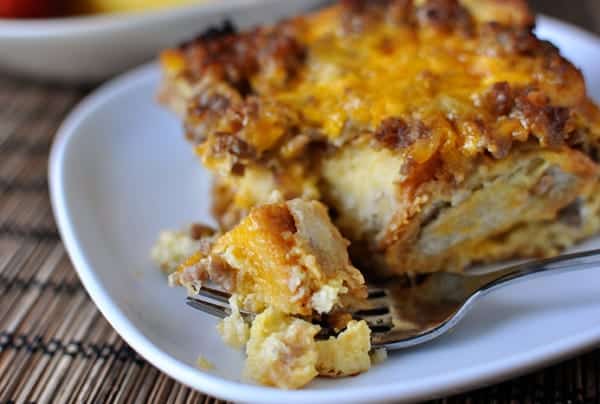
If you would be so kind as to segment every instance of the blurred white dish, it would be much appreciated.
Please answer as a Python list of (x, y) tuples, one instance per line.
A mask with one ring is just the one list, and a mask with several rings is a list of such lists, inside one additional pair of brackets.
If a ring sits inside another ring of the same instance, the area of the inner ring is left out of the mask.
[(318, 5), (324, 0), (207, 0), (200, 4), (157, 11), (134, 13), (33, 20), (20, 20), (0, 19), (0, 68), (23, 76), (57, 80), (71, 83), (97, 81), (107, 78), (149, 60), (162, 49), (175, 45), (212, 25), (219, 24), (225, 19), (230, 19), (241, 28), (260, 23), (272, 21)]
[[(243, 354), (227, 347), (215, 331), (216, 319), (184, 306), (185, 290), (168, 288), (165, 276), (149, 260), (149, 251), (160, 230), (182, 226), (192, 221), (210, 221), (210, 179), (181, 133), (181, 123), (153, 101), (160, 75), (156, 66), (151, 65), (134, 71), (108, 84), (80, 104), (61, 127), (50, 158), (50, 179), (52, 203), (64, 243), (85, 287), (106, 318), (132, 347), (161, 370), (183, 383), (210, 394), (234, 401), (269, 403), (343, 403), (377, 401), (404, 402), (436, 397), (508, 378), (600, 342), (600, 270), (567, 273), (517, 284), (484, 297), (453, 332), (422, 346), (392, 353), (387, 361), (358, 376), (340, 379), (318, 379), (300, 391), (284, 391), (240, 382)], [(542, 18), (538, 30), (540, 36), (551, 39), (583, 70), (588, 80), (590, 93), (600, 100), (600, 42), (594, 36), (559, 22)], [(194, 363), (200, 354), (216, 365), (213, 371), (202, 371)], [(600, 237), (595, 237), (577, 248), (599, 248)]]

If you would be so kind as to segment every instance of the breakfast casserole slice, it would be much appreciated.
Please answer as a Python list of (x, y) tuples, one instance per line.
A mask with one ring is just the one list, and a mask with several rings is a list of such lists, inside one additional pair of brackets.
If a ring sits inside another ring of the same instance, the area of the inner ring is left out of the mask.
[(234, 34), (228, 26), (161, 54), (164, 78), (160, 99), (183, 118), (187, 136), (206, 167), (215, 172), (214, 213), (225, 230), (234, 226), (255, 206), (266, 202), (272, 191), (277, 190), (287, 199), (299, 197), (321, 200), (330, 207), (335, 224), (351, 242), (352, 259), (365, 273), (392, 274), (438, 271), (459, 271), (473, 263), (483, 263), (507, 258), (551, 255), (598, 231), (600, 202), (598, 182), (598, 140), (600, 133), (600, 112), (586, 94), (583, 76), (551, 43), (538, 39), (533, 32), (533, 18), (522, 0), (342, 0), (337, 5), (271, 26)]

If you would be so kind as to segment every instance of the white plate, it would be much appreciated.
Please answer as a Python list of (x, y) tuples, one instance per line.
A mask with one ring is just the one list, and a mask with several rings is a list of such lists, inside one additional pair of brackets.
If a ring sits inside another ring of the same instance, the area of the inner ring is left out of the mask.
[[(87, 290), (106, 318), (131, 346), (153, 364), (179, 381), (205, 392), (228, 400), (281, 403), (334, 402), (363, 402), (367, 400), (415, 400), (450, 394), (517, 375), (584, 348), (600, 341), (600, 269), (567, 274), (522, 283), (487, 296), (464, 320), (453, 333), (418, 348), (392, 353), (388, 361), (359, 376), (335, 380), (320, 378), (301, 391), (284, 391), (247, 384), (240, 381), (243, 356), (222, 343), (215, 330), (216, 320), (184, 306), (184, 290), (168, 288), (164, 277), (148, 259), (148, 252), (161, 229), (181, 226), (193, 220), (209, 220), (209, 176), (201, 167), (182, 135), (179, 121), (153, 102), (159, 76), (157, 68), (151, 65), (137, 70), (105, 86), (79, 105), (61, 128), (51, 154), (50, 177), (52, 202), (62, 236), (71, 258)], [(600, 93), (600, 42), (591, 35), (544, 17), (540, 22), (539, 33), (560, 45), (568, 56), (584, 69), (597, 100)], [(193, 364), (200, 353), (215, 364), (216, 370), (209, 372), (200, 370)], [(587, 247), (600, 247), (599, 239), (587, 243)]]
[(148, 12), (35, 20), (18, 20), (0, 19), (0, 68), (22, 75), (68, 82), (98, 81), (150, 60), (162, 49), (175, 45), (201, 32), (209, 26), (220, 23), (225, 19), (232, 19), (240, 28), (277, 19), (320, 4), (324, 0), (295, 0), (291, 1), (269, 0), (206, 0), (203, 4), (179, 7), (171, 9)]

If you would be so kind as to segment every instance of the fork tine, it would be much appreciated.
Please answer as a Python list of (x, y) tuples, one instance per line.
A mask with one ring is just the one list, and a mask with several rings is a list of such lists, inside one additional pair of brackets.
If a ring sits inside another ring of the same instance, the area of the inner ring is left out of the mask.
[(186, 304), (191, 307), (195, 309), (199, 310), (211, 315), (221, 318), (227, 317), (230, 313), (228, 306), (226, 307), (222, 306), (206, 301), (191, 297), (186, 297)]
[(355, 312), (382, 309), (384, 308), (389, 309), (390, 302), (388, 296), (384, 297), (369, 298), (354, 309)]
[(385, 315), (391, 315), (390, 311), (389, 306), (385, 306), (380, 306), (361, 309), (354, 312), (353, 315), (360, 318), (376, 316)]
[(365, 304), (353, 312), (352, 315), (355, 319), (365, 320), (370, 327), (387, 328), (393, 326), (393, 316), (390, 310), (391, 310), (389, 298), (386, 289), (373, 286), (368, 286), (368, 298)]
[(368, 290), (368, 299), (373, 299), (383, 297), (387, 296), (386, 295), (385, 289), (381, 288), (373, 287), (369, 287)]
[[(207, 300), (206, 296), (201, 295), (200, 297), (189, 296), (186, 298), (186, 302), (189, 306), (213, 315), (223, 318), (229, 316), (231, 313), (231, 309), (228, 301), (220, 300)], [(239, 311), (242, 317), (247, 321), (252, 321), (256, 314), (246, 310), (240, 309)]]
[(375, 325), (392, 324), (392, 314), (388, 305), (376, 307), (368, 308), (356, 311), (352, 314), (354, 318), (364, 320), (371, 326)]
[(203, 285), (198, 292), (198, 294), (203, 296), (208, 297), (217, 301), (225, 303), (228, 303), (229, 299), (232, 296), (228, 293), (224, 292), (217, 289), (207, 287)]
[(392, 318), (390, 314), (386, 314), (386, 315), (375, 316), (371, 316), (359, 317), (358, 318), (363, 320), (367, 322), (367, 323), (370, 327), (379, 326), (388, 326), (386, 325), (392, 326), (393, 322)]
[(193, 300), (202, 304), (207, 303), (220, 308), (226, 312), (226, 313), (230, 313), (231, 312), (229, 303), (228, 301), (224, 301), (220, 299), (214, 299), (205, 295), (200, 294), (200, 295), (191, 296), (187, 297), (191, 300)]

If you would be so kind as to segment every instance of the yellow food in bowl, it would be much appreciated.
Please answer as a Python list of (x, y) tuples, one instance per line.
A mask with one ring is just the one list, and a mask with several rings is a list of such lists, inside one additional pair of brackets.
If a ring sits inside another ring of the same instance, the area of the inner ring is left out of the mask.
[(121, 12), (133, 12), (158, 9), (192, 4), (205, 2), (208, 0), (83, 0), (73, 2), (73, 13), (78, 14), (118, 13)]

